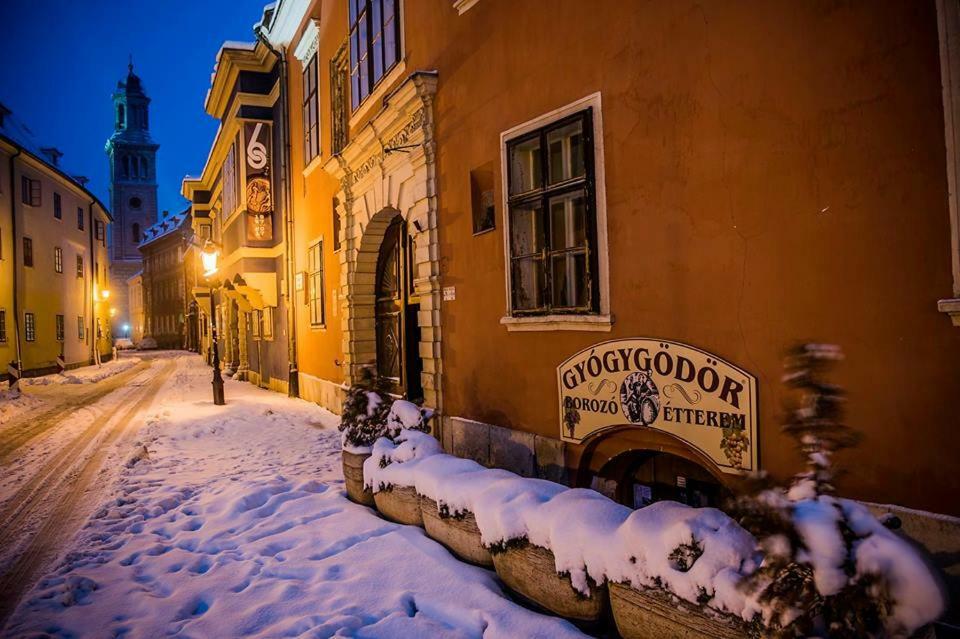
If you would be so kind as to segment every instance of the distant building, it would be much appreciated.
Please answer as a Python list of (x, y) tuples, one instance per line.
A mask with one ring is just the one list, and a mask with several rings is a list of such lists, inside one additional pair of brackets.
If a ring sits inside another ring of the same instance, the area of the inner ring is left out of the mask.
[(145, 229), (139, 248), (143, 258), (142, 285), (142, 338), (154, 340), (159, 348), (178, 349), (186, 347), (185, 319), (188, 314), (184, 252), (192, 235), (190, 208), (182, 212), (162, 219), (154, 225)]
[(117, 311), (114, 318), (115, 334), (121, 334), (117, 327), (132, 323), (127, 296), (127, 281), (142, 268), (141, 255), (138, 249), (144, 230), (157, 222), (156, 154), (159, 147), (149, 136), (149, 99), (139, 78), (130, 63), (126, 80), (118, 82), (116, 91), (113, 95), (115, 129), (105, 146), (110, 164), (110, 201), (115, 220), (109, 240), (111, 259), (110, 279), (112, 288), (117, 294), (113, 303)]
[(94, 358), (94, 349), (98, 348), (104, 359), (108, 358), (112, 347), (109, 328), (110, 300), (105, 299), (109, 262), (106, 239), (111, 217), (105, 206), (84, 186), (85, 182), (70, 175), (62, 165), (60, 150), (37, 144), (30, 130), (5, 107), (0, 104), (0, 379), (7, 379), (8, 362), (18, 363), (24, 377), (57, 371), (59, 355), (67, 368), (89, 364)]
[(130, 319), (129, 323), (120, 327), (127, 329), (117, 337), (128, 337), (134, 345), (138, 345), (143, 338), (145, 321), (143, 301), (143, 277), (142, 272), (138, 272), (127, 281)]

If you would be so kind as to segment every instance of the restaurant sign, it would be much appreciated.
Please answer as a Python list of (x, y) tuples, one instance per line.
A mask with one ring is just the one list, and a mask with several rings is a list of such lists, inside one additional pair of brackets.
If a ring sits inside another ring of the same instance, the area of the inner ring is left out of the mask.
[(244, 122), (245, 151), (245, 196), (247, 240), (268, 241), (273, 239), (273, 214), (274, 208), (271, 175), (270, 151), (271, 145), (271, 124), (264, 122)]
[(587, 348), (564, 361), (557, 369), (560, 405), (561, 435), (564, 441), (578, 443), (603, 430), (625, 426), (662, 431), (673, 435), (705, 454), (725, 472), (751, 471), (757, 469), (757, 384), (754, 376), (712, 354), (684, 344), (667, 340), (636, 338), (604, 342)]

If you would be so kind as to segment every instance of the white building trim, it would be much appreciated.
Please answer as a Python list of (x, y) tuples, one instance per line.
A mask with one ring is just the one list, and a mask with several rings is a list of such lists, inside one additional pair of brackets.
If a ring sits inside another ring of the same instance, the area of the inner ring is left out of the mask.
[[(501, 207), (504, 233), (503, 237), (506, 315), (499, 321), (510, 331), (549, 331), (564, 330), (587, 331), (610, 331), (613, 321), (610, 309), (609, 262), (601, 94), (597, 92), (509, 129), (500, 134), (501, 171)], [(526, 316), (517, 318), (512, 315), (510, 240), (509, 198), (507, 142), (588, 108), (592, 108), (594, 151), (595, 204), (597, 232), (598, 282), (600, 289), (600, 314)]]

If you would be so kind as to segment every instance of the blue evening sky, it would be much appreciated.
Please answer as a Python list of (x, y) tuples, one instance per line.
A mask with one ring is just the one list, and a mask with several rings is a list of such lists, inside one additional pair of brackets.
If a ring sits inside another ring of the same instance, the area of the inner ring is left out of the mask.
[(153, 139), (161, 145), (158, 154), (159, 210), (180, 211), (185, 204), (179, 193), (184, 174), (200, 174), (218, 123), (204, 112), (203, 103), (218, 49), (224, 40), (253, 41), (252, 25), (259, 19), (268, 0), (85, 0), (0, 0), (0, 15), (5, 28), (0, 44), (0, 101), (31, 129), (41, 146), (55, 146), (63, 152), (62, 165), (69, 173), (89, 176), (91, 190), (108, 204), (108, 169), (104, 146), (113, 129), (112, 95), (118, 80), (126, 78), (128, 55), (133, 54), (134, 67), (151, 99), (150, 125)]

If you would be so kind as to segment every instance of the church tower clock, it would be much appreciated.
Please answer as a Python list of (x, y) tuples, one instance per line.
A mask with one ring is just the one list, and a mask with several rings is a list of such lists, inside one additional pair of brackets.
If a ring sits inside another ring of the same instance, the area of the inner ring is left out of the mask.
[(131, 323), (127, 295), (127, 280), (142, 269), (142, 258), (138, 248), (143, 232), (157, 221), (157, 206), (156, 156), (159, 145), (153, 142), (149, 129), (149, 99), (139, 78), (134, 72), (131, 60), (126, 81), (119, 81), (113, 99), (114, 130), (105, 147), (110, 167), (110, 206), (114, 220), (108, 240), (111, 260), (110, 277), (111, 304), (116, 310), (112, 320), (113, 336), (118, 337), (124, 336), (123, 326)]

